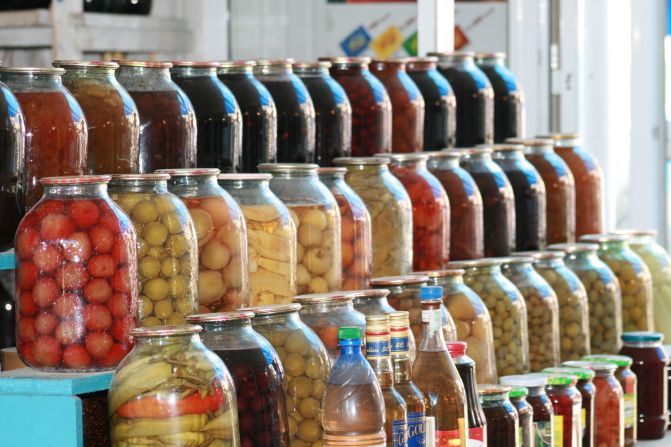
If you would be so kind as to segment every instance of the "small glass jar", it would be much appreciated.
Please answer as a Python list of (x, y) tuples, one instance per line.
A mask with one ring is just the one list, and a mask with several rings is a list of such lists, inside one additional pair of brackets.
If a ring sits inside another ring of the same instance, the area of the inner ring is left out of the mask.
[(24, 213), (23, 180), (24, 172), (25, 122), (24, 115), (16, 97), (4, 83), (0, 82), (0, 207), (3, 211), (3, 218), (0, 224), (0, 253), (12, 248), (14, 244), (14, 239), (20, 218)]
[(60, 60), (53, 62), (53, 66), (66, 69), (62, 79), (63, 84), (73, 95), (81, 107), (86, 117), (88, 135), (87, 146), (87, 174), (131, 174), (139, 172), (139, 145), (140, 123), (138, 109), (128, 93), (116, 79), (115, 74), (119, 64), (112, 62), (65, 61)]
[(252, 173), (257, 172), (257, 165), (261, 163), (274, 163), (277, 159), (277, 111), (272, 97), (264, 85), (255, 78), (252, 72), (255, 61), (229, 61), (220, 63), (217, 73), (218, 77), (233, 94), (239, 107), (242, 118), (242, 144), (241, 149), (242, 159), (239, 168), (239, 172)]
[(207, 439), (213, 445), (239, 447), (238, 414), (235, 389), (231, 375), (222, 361), (202, 343), (199, 337), (200, 327), (188, 325), (134, 329), (132, 334), (136, 341), (136, 346), (115, 371), (109, 390), (108, 399), (112, 443), (112, 447), (123, 447), (136, 442), (142, 445), (161, 445), (168, 440), (172, 445), (189, 446), (184, 439)]
[(519, 251), (544, 249), (546, 244), (546, 205), (545, 186), (543, 180), (537, 170), (524, 158), (523, 145), (499, 144), (493, 146), (494, 150), (493, 160), (499, 165), (506, 175), (514, 191), (516, 223), (516, 250)]
[(337, 202), (329, 190), (319, 179), (317, 174), (318, 166), (314, 164), (284, 164), (259, 164), (259, 171), (273, 174), (270, 184), (271, 191), (279, 197), (289, 209), (297, 231), (297, 293), (323, 293), (341, 289), (342, 281), (341, 220)]
[(446, 191), (449, 199), (451, 220), (450, 225), (450, 260), (465, 260), (481, 258), (484, 256), (484, 236), (483, 203), (479, 188), (472, 176), (464, 169), (459, 166), (460, 155), (459, 151), (437, 151), (429, 153), (428, 169), (440, 182)]
[(274, 304), (289, 303), (296, 292), (296, 272), (297, 268), (296, 255), (296, 228), (289, 210), (269, 188), (271, 174), (223, 174), (218, 176), (219, 185), (231, 195), (239, 205), (245, 218), (247, 233), (247, 242), (249, 262), (249, 306), (259, 306)]
[(121, 65), (117, 71), (117, 79), (128, 92), (137, 106), (140, 120), (139, 169), (141, 173), (149, 173), (159, 169), (194, 168), (197, 162), (197, 124), (195, 112), (189, 99), (176, 83), (171, 80), (170, 74), (171, 62), (116, 61)]
[(346, 93), (340, 85), (329, 75), (330, 62), (324, 61), (310, 63), (293, 63), (293, 72), (303, 81), (312, 99), (315, 110), (315, 155), (314, 162), (322, 166), (332, 166), (332, 159), (339, 157), (347, 157), (351, 156), (352, 122), (352, 109)]
[(293, 59), (282, 59), (278, 60), (257, 60), (253, 69), (255, 77), (268, 89), (274, 101), (277, 112), (277, 161), (283, 163), (313, 163), (315, 159), (315, 110), (309, 93), (305, 85), (292, 71)]
[(392, 105), (388, 94), (383, 84), (369, 70), (370, 58), (359, 58), (337, 57), (328, 59), (331, 63), (330, 74), (343, 88), (349, 99), (352, 110), (352, 124), (351, 145), (352, 157), (371, 156), (377, 153), (390, 153), (392, 146)]
[(519, 422), (518, 438), (520, 447), (531, 447), (535, 446), (533, 419), (533, 407), (527, 402), (528, 390), (524, 387), (512, 387), (508, 395), (511, 403), (517, 411)]
[(574, 375), (564, 374), (535, 373), (547, 377), (548, 383), (545, 390), (553, 405), (554, 415), (554, 422), (555, 442), (563, 438), (563, 447), (579, 447), (583, 445), (582, 442), (583, 430), (581, 422), (582, 404), (582, 398), (580, 393), (576, 386), (578, 380)]
[(217, 168), (224, 172), (238, 172), (242, 164), (242, 118), (240, 109), (233, 94), (217, 77), (218, 62), (173, 62), (173, 66), (170, 70), (171, 77), (174, 81), (184, 92), (189, 99), (195, 112), (197, 127), (197, 166), (204, 168)]
[(338, 203), (341, 218), (342, 262), (342, 290), (357, 290), (367, 288), (371, 276), (372, 262), (372, 241), (371, 218), (364, 202), (350, 186), (345, 183), (344, 176), (347, 170), (341, 167), (319, 168), (319, 178), (329, 189)]
[(40, 180), (44, 190), (42, 198), (23, 218), (17, 231), (15, 250), (18, 265), (16, 271), (17, 307), (17, 352), (25, 364), (40, 370), (85, 372), (114, 368), (133, 347), (130, 332), (138, 322), (136, 234), (132, 222), (107, 195), (108, 176), (74, 176), (69, 177), (48, 177)]
[(200, 336), (204, 345), (222, 360), (231, 374), (236, 391), (240, 437), (241, 446), (250, 445), (261, 447), (289, 446), (289, 433), (287, 413), (284, 371), (276, 351), (268, 341), (252, 328), (251, 321), (254, 314), (247, 310), (241, 311), (193, 315), (188, 318), (189, 323), (201, 326), (203, 330)]
[(558, 441), (555, 444), (555, 416), (552, 403), (546, 392), (547, 378), (538, 374), (532, 374), (530, 375), (516, 375), (504, 376), (500, 378), (500, 383), (505, 386), (516, 387), (524, 387), (528, 392), (526, 400), (533, 410), (533, 431), (534, 445), (537, 447), (563, 447), (563, 443)]
[(65, 70), (58, 68), (12, 68), (0, 67), (0, 82), (5, 83), (14, 94), (22, 110), (25, 122), (25, 135), (31, 135), (25, 141), (23, 161), (27, 161), (19, 178), (19, 190), (23, 198), (23, 211), (29, 210), (42, 196), (42, 186), (38, 179), (51, 176), (62, 176), (81, 175), (86, 172), (87, 160), (87, 126), (82, 109), (69, 91), (63, 86), (61, 78)]
[(512, 282), (505, 277), (501, 270), (501, 266), (508, 258), (487, 258), (479, 260), (452, 262), (448, 265), (450, 269), (461, 269), (465, 270), (464, 281), (484, 302), (491, 316), (494, 340), (494, 350), (496, 357), (496, 369), (499, 375), (524, 374), (528, 373), (530, 368), (529, 355), (529, 342), (526, 305), (522, 295)]
[(187, 207), (195, 226), (198, 243), (199, 266), (198, 281), (199, 313), (227, 311), (235, 310), (247, 304), (249, 292), (248, 283), (248, 258), (246, 225), (241, 208), (230, 195), (217, 184), (218, 169), (187, 169), (161, 170), (157, 172), (171, 174), (168, 184), (169, 191), (181, 198)]
[(392, 153), (405, 153), (422, 151), (423, 147), (424, 123), (424, 99), (417, 86), (406, 72), (406, 64), (404, 60), (373, 60), (370, 66), (370, 70), (380, 81), (384, 86), (390, 98), (392, 109)]
[(481, 405), (486, 418), (487, 435), (488, 447), (520, 447), (519, 438), (519, 432), (520, 428), (518, 415), (515, 408), (510, 401), (508, 395), (511, 389), (506, 386), (486, 384), (480, 384), (478, 387)]
[(144, 327), (185, 324), (187, 316), (196, 313), (198, 308), (198, 245), (195, 227), (187, 209), (181, 200), (167, 189), (168, 174), (126, 174), (113, 176), (108, 188), (112, 199), (129, 216), (135, 227), (137, 235), (137, 255), (140, 326)]
[(502, 272), (515, 286), (523, 296), (526, 304), (529, 339), (529, 346), (530, 368), (532, 372), (538, 372), (545, 368), (556, 366), (560, 361), (560, 342), (559, 307), (557, 295), (543, 277), (535, 271), (532, 264), (534, 260), (532, 257), (515, 257), (507, 260), (501, 267)]
[(456, 100), (452, 88), (445, 77), (437, 71), (437, 57), (412, 57), (406, 59), (406, 71), (421, 93), (425, 103), (423, 151), (437, 151), (454, 147), (456, 136)]
[(481, 147), (462, 151), (461, 165), (474, 179), (482, 196), (483, 206), (484, 234), (484, 253), (486, 257), (507, 256), (516, 250), (516, 226), (515, 203), (513, 188), (504, 172), (492, 159), (492, 149), (488, 147)]
[(345, 181), (359, 196), (363, 201), (371, 216), (372, 232), (372, 269), (371, 273), (373, 277), (401, 275), (411, 273), (413, 262), (413, 233), (412, 202), (402, 183), (391, 174), (388, 167), (390, 160), (382, 157), (355, 157), (353, 158), (340, 158), (333, 161), (337, 165), (346, 167)]

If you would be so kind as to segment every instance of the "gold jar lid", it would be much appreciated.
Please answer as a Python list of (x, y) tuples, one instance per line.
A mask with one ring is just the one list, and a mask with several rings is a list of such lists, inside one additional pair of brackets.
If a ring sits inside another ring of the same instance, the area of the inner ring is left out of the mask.
[(248, 310), (238, 310), (236, 311), (211, 313), (195, 314), (187, 317), (187, 322), (192, 324), (209, 323), (244, 320), (253, 318), (255, 314)]
[(415, 275), (409, 274), (411, 275), (406, 275), (392, 276), (373, 278), (369, 281), (370, 285), (375, 287), (380, 286), (394, 286), (411, 285), (415, 285), (428, 282), (429, 278), (426, 276)]
[(461, 276), (466, 272), (462, 269), (456, 268), (452, 269), (436, 270), (426, 271), (412, 272), (412, 276), (413, 275), (425, 276), (429, 278), (437, 278), (450, 277)]
[(587, 252), (592, 252), (597, 251), (599, 247), (598, 244), (590, 243), (560, 243), (556, 244), (552, 244), (547, 247), (548, 250), (553, 250), (560, 251), (566, 254), (574, 253)]
[(351, 302), (354, 298), (353, 292), (347, 291), (334, 291), (336, 292), (319, 293), (298, 295), (293, 297), (292, 302), (302, 304), (300, 305), (321, 304)]
[(142, 327), (131, 329), (130, 335), (137, 338), (141, 338), (162, 337), (167, 336), (190, 335), (197, 334), (202, 331), (202, 327), (198, 325), (188, 324), (186, 325), (174, 325), (150, 327)]
[(301, 305), (297, 303), (286, 303), (284, 304), (278, 304), (263, 306), (258, 306), (246, 307), (239, 309), (242, 310), (253, 312), (255, 317), (262, 316), (274, 315), (290, 313), (299, 311), (301, 309)]
[(332, 160), (335, 165), (349, 166), (366, 165), (388, 165), (390, 162), (390, 157), (374, 156), (372, 157), (339, 157)]
[(315, 172), (316, 173), (319, 167), (317, 164), (309, 163), (262, 163), (257, 166), (257, 168), (260, 172), (267, 173), (311, 173)]
[(353, 294), (353, 299), (384, 298), (388, 296), (392, 292), (388, 289), (380, 288), (375, 289), (355, 290), (350, 292)]
[(172, 177), (202, 176), (215, 176), (220, 174), (220, 170), (215, 168), (180, 168), (178, 169), (160, 169), (155, 171), (155, 173), (168, 174)]

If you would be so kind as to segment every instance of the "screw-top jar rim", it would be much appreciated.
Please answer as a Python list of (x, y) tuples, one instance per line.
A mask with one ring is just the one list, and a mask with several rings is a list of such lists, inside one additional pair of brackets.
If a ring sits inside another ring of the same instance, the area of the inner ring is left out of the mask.
[(375, 154), (374, 157), (383, 158), (389, 159), (391, 163), (397, 162), (416, 161), (424, 161), (428, 160), (429, 156), (428, 154), (414, 152), (416, 153), (387, 153)]
[(257, 166), (257, 169), (261, 172), (267, 173), (268, 172), (273, 174), (278, 173), (316, 173), (319, 168), (318, 164), (308, 163), (262, 163)]
[(581, 236), (580, 239), (581, 242), (603, 243), (614, 242), (622, 242), (629, 241), (630, 237), (623, 234), (603, 233), (601, 234), (589, 234)]
[(392, 276), (372, 278), (369, 282), (371, 286), (394, 286), (411, 285), (415, 285), (428, 282), (429, 278), (426, 276), (415, 275), (411, 274), (412, 275), (406, 275)]
[(168, 174), (172, 177), (181, 177), (204, 176), (217, 176), (220, 174), (220, 170), (216, 168), (180, 168), (176, 169), (160, 169), (155, 171), (155, 173)]
[(439, 158), (460, 159), (464, 154), (460, 150), (454, 149), (443, 149), (443, 150), (427, 152), (426, 154), (430, 159)]
[(500, 144), (495, 144), (491, 146), (494, 152), (494, 153), (503, 152), (520, 152), (524, 151), (524, 145), (520, 144), (508, 143), (498, 143)]
[(293, 297), (292, 300), (294, 303), (298, 303), (302, 305), (337, 303), (342, 303), (351, 302), (354, 298), (354, 294), (350, 291), (336, 291), (332, 292), (318, 293), (298, 295)]
[(301, 61), (292, 63), (292, 68), (297, 71), (308, 69), (327, 69), (331, 67), (332, 63), (327, 60), (320, 60), (316, 61)]
[(348, 170), (344, 167), (320, 167), (318, 170), (318, 174), (320, 175), (324, 174), (325, 175), (330, 175), (345, 174)]
[(407, 71), (420, 71), (426, 69), (427, 65), (428, 67), (435, 66), (438, 62), (438, 58), (434, 56), (427, 56), (423, 57), (409, 57), (405, 58)]
[(515, 258), (509, 257), (491, 257), (487, 258), (457, 261), (452, 261), (447, 264), (448, 269), (461, 269), (466, 270), (474, 268), (499, 266), (506, 262), (510, 262)]
[(518, 375), (513, 375), (503, 376), (499, 378), (500, 383), (504, 385), (511, 386), (523, 386), (528, 388), (543, 387), (547, 385), (548, 381), (547, 377), (541, 375), (522, 374)]
[(554, 145), (553, 141), (549, 139), (529, 138), (509, 138), (504, 141), (510, 144), (518, 144), (523, 145), (525, 150), (527, 153), (538, 154), (550, 152), (554, 150)]
[(598, 354), (594, 354), (585, 356), (580, 360), (600, 362), (605, 362), (614, 364), (619, 367), (629, 367), (633, 364), (633, 360), (631, 357), (622, 355)]
[(221, 66), (221, 62), (215, 61), (170, 61), (172, 68), (214, 68), (218, 68)]
[(94, 61), (72, 60), (56, 60), (51, 63), (54, 67), (67, 69), (78, 68), (96, 69), (97, 68), (108, 70), (112, 69), (116, 69), (120, 66), (117, 62), (109, 61)]
[(455, 51), (451, 52), (428, 52), (426, 56), (433, 56), (437, 57), (441, 60), (465, 60), (474, 58), (476, 53), (471, 51)]
[(285, 303), (283, 304), (278, 304), (263, 306), (258, 306), (246, 307), (239, 309), (253, 312), (255, 317), (264, 316), (284, 314), (292, 313), (297, 312), (301, 309), (301, 305), (297, 303)]
[(38, 75), (52, 75), (61, 76), (65, 73), (65, 69), (61, 68), (53, 67), (0, 67), (0, 73), (15, 74)]
[(586, 368), (575, 367), (569, 366), (561, 366), (557, 367), (552, 367), (543, 369), (542, 372), (546, 373), (555, 374), (567, 374), (575, 376), (579, 380), (590, 380), (594, 378), (595, 374), (593, 370)]
[(649, 229), (617, 229), (612, 231), (608, 234), (623, 235), (630, 237), (656, 237), (658, 234), (657, 230)]
[(561, 252), (565, 254), (579, 253), (588, 252), (593, 252), (597, 251), (599, 247), (598, 244), (588, 243), (564, 243), (552, 244), (547, 247), (548, 250), (552, 250)]
[(480, 145), (475, 147), (465, 148), (458, 148), (460, 155), (465, 156), (481, 156), (494, 153), (492, 145)]
[(545, 251), (526, 251), (516, 252), (511, 255), (514, 258), (530, 258), (534, 261), (544, 261), (549, 260), (564, 259), (564, 252), (560, 251), (552, 250), (547, 250)]
[(252, 318), (255, 316), (254, 312), (247, 310), (237, 310), (237, 311), (210, 313), (197, 314), (191, 315), (186, 318), (188, 323), (195, 324), (234, 321), (247, 320)]
[(217, 177), (218, 180), (225, 181), (268, 181), (272, 179), (272, 174), (266, 173), (237, 173), (235, 174), (227, 173), (225, 174), (219, 174)]
[(582, 135), (578, 133), (552, 133), (550, 134), (536, 135), (537, 138), (548, 139), (552, 140), (555, 147), (571, 147), (579, 145), (582, 143)]
[(664, 334), (657, 332), (634, 331), (630, 332), (624, 332), (621, 336), (621, 340), (625, 343), (630, 343), (634, 344), (639, 343), (662, 342), (664, 338)]
[(514, 386), (516, 387), (511, 387), (511, 391), (508, 394), (509, 398), (514, 399), (516, 399), (525, 398), (529, 393), (527, 388), (522, 386)]
[(366, 328), (368, 331), (368, 323), (383, 323), (389, 324), (390, 317), (386, 314), (379, 314), (375, 315), (365, 315), (365, 319), (367, 324), (367, 328)]
[(505, 52), (475, 52), (474, 57), (477, 59), (503, 59), (505, 60), (507, 56)]
[(121, 67), (132, 67), (155, 68), (159, 68), (161, 69), (170, 68), (174, 65), (170, 62), (166, 61), (149, 61), (127, 60), (113, 60)]
[(218, 66), (221, 68), (251, 68), (256, 65), (256, 61), (252, 60), (236, 60), (232, 61), (220, 61)]
[(291, 68), (292, 64), (295, 63), (295, 60), (291, 58), (287, 58), (285, 59), (259, 59), (254, 62), (256, 62), (255, 69), (261, 69), (267, 67), (284, 67)]
[(478, 384), (477, 386), (478, 394), (482, 396), (502, 395), (506, 395), (511, 391), (511, 387), (503, 385), (493, 384)]
[(362, 165), (388, 165), (391, 161), (389, 157), (375, 156), (371, 157), (338, 157), (333, 159), (333, 163), (337, 165), (349, 166)]
[(131, 329), (130, 335), (136, 338), (146, 338), (170, 336), (193, 335), (200, 333), (203, 329), (198, 325), (188, 324), (186, 325), (174, 325), (150, 327), (140, 327)]
[(341, 65), (351, 65), (366, 66), (371, 63), (372, 59), (369, 57), (319, 57), (318, 60), (321, 61), (326, 61), (331, 62), (332, 66)]
[(107, 184), (113, 178), (109, 175), (82, 175), (80, 176), (63, 176), (45, 177), (40, 179), (39, 182), (43, 185), (47, 186), (52, 185), (76, 185), (99, 184)]
[(362, 299), (385, 298), (392, 292), (388, 289), (380, 288), (378, 289), (369, 289), (355, 290), (350, 292), (354, 299)]
[(465, 269), (455, 268), (453, 269), (436, 270), (422, 271), (412, 272), (411, 275), (425, 276), (430, 279), (434, 278), (457, 277), (465, 275)]
[(528, 264), (533, 263), (536, 258), (532, 256), (528, 256), (520, 255), (513, 254), (513, 255), (505, 261), (502, 265), (507, 265)]
[(166, 173), (160, 173), (156, 172), (154, 173), (132, 174), (111, 174), (111, 182), (140, 181), (165, 181), (169, 180), (171, 176)]
[(549, 373), (541, 372), (531, 373), (528, 375), (541, 375), (547, 378), (547, 386), (574, 386), (577, 384), (578, 378), (575, 376), (568, 374)]
[(596, 375), (607, 374), (612, 374), (616, 371), (617, 367), (614, 363), (580, 360), (575, 360), (571, 361), (566, 361), (561, 364), (569, 367), (586, 368), (591, 369)]

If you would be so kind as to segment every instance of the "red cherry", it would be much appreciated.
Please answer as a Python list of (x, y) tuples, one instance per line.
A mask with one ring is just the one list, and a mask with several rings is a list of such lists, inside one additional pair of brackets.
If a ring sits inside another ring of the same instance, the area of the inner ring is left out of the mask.
[(54, 313), (61, 318), (69, 317), (77, 313), (81, 312), (83, 305), (81, 298), (75, 294), (68, 293), (63, 295), (58, 298), (54, 304), (53, 309)]
[(18, 320), (18, 335), (20, 339), (26, 342), (33, 341), (37, 336), (37, 331), (36, 331), (34, 318), (28, 317), (23, 317)]
[(43, 335), (48, 335), (52, 333), (58, 324), (57, 318), (50, 313), (39, 313), (35, 318), (35, 328), (38, 334)]
[(39, 243), (39, 234), (34, 228), (21, 228), (16, 236), (15, 245), (16, 251), (20, 260), (29, 260), (32, 258), (34, 250), (36, 249)]
[(40, 233), (40, 237), (44, 240), (49, 242), (61, 240), (70, 235), (74, 231), (75, 226), (72, 220), (68, 217), (62, 214), (49, 214), (41, 220)]
[(85, 331), (83, 326), (80, 321), (76, 320), (67, 320), (63, 321), (56, 327), (54, 335), (59, 342), (64, 345), (69, 345), (78, 342), (83, 335)]
[(84, 317), (84, 324), (87, 329), (92, 330), (103, 330), (109, 328), (112, 323), (112, 317), (108, 308), (101, 304), (88, 304), (84, 309), (83, 315)]
[(94, 332), (87, 335), (85, 341), (86, 348), (93, 358), (101, 359), (107, 356), (111, 349), (113, 344), (113, 340), (111, 336), (107, 333), (103, 332)]
[(94, 225), (99, 221), (100, 211), (98, 207), (93, 201), (87, 200), (78, 200), (68, 203), (67, 207), (67, 213), (73, 220), (78, 227), (83, 228), (88, 228)]
[(108, 253), (112, 250), (115, 240), (114, 234), (109, 228), (99, 225), (98, 226), (92, 227), (89, 233), (92, 243), (94, 249), (98, 254)]
[(53, 279), (46, 277), (38, 279), (32, 290), (33, 301), (40, 307), (44, 308), (50, 306), (58, 298), (60, 291), (59, 287)]
[(88, 270), (92, 277), (111, 277), (115, 270), (116, 265), (112, 256), (110, 255), (99, 255), (91, 258), (88, 264)]
[(114, 234), (118, 234), (120, 231), (120, 227), (119, 218), (110, 210), (104, 210), (101, 215), (99, 223), (99, 226), (105, 227), (109, 230)]
[(56, 273), (56, 278), (60, 286), (64, 289), (69, 290), (78, 289), (84, 286), (89, 281), (89, 275), (84, 266), (78, 263), (66, 263)]
[(128, 267), (123, 267), (118, 269), (114, 274), (112, 280), (112, 285), (115, 291), (125, 293), (129, 293), (131, 290), (131, 280), (129, 272)]
[(37, 250), (34, 251), (33, 261), (36, 267), (42, 272), (50, 272), (59, 267), (62, 259), (58, 249), (54, 246), (42, 243)]
[(135, 325), (133, 320), (129, 318), (123, 319), (115, 319), (112, 326), (111, 333), (115, 340), (122, 343), (127, 343), (130, 338), (130, 331)]
[(72, 262), (85, 262), (90, 258), (92, 249), (91, 248), (91, 242), (87, 233), (81, 232), (77, 232), (72, 234), (69, 238), (62, 240), (60, 243), (63, 253), (65, 259)]
[(60, 363), (62, 355), (60, 343), (52, 336), (39, 336), (33, 345), (33, 355), (37, 363), (43, 366), (55, 366)]
[(83, 346), (74, 344), (66, 347), (63, 353), (63, 360), (64, 364), (70, 368), (75, 369), (85, 369), (90, 367), (92, 360), (89, 354)]
[(128, 248), (125, 240), (118, 238), (115, 243), (112, 252), (113, 257), (115, 261), (118, 265), (124, 265), (128, 263)]
[(117, 365), (127, 355), (130, 350), (129, 348), (124, 348), (122, 345), (114, 343), (108, 353), (103, 359), (99, 361), (99, 364), (104, 367), (111, 367)]
[(59, 200), (44, 200), (35, 208), (34, 213), (38, 220), (38, 221), (43, 219), (49, 214), (64, 214), (64, 203)]
[(28, 262), (23, 262), (18, 266), (17, 273), (17, 281), (20, 289), (27, 290), (31, 289), (34, 285), (37, 279), (37, 270), (36, 266), (32, 263)]
[(38, 308), (33, 299), (32, 292), (25, 290), (20, 292), (19, 296), (18, 305), (18, 309), (20, 314), (26, 316), (33, 316), (38, 312)]
[(17, 350), (20, 355), (21, 359), (28, 365), (36, 365), (37, 363), (32, 352), (32, 343), (24, 342), (20, 340), (17, 340)]
[(105, 303), (111, 298), (113, 293), (112, 288), (107, 280), (103, 278), (95, 278), (90, 281), (85, 287), (83, 293), (88, 302), (97, 303)]
[(123, 293), (115, 293), (107, 303), (107, 305), (111, 312), (114, 317), (119, 318), (123, 318), (128, 314), (130, 306), (130, 301), (128, 295)]

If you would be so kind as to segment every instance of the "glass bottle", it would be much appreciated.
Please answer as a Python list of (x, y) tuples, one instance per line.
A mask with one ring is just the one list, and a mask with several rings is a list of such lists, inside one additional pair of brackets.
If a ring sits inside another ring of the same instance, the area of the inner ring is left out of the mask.
[(3, 211), (3, 218), (0, 224), (0, 253), (13, 248), (15, 234), (21, 217), (24, 212), (23, 201), (25, 182), (22, 178), (25, 174), (24, 165), (25, 131), (26, 132), (24, 115), (16, 97), (4, 83), (0, 82), (0, 207)]
[(578, 447), (582, 446), (582, 437), (583, 431), (581, 423), (582, 399), (581, 395), (576, 387), (577, 381), (577, 377), (570, 375), (562, 374), (535, 373), (547, 376), (548, 384), (546, 388), (548, 396), (552, 402), (555, 416), (554, 417), (555, 443), (565, 447)]
[(16, 281), (14, 268), (11, 270), (0, 270), (0, 350), (12, 347), (16, 347), (16, 298)]
[(466, 355), (467, 342), (453, 342), (446, 344), (465, 389), (468, 413), (468, 440), (467, 445), (470, 447), (485, 447), (488, 445), (487, 436), (486, 418), (479, 400), (477, 389), (476, 372), (476, 362)]
[(196, 117), (192, 104), (186, 95), (171, 78), (169, 69), (173, 66), (170, 62), (118, 61), (119, 65), (117, 72), (117, 79), (128, 92), (137, 106), (140, 120), (139, 169), (141, 173), (150, 173), (158, 169), (195, 168), (197, 161), (197, 124)]
[(478, 389), (481, 405), (486, 418), (488, 447), (520, 447), (519, 430), (519, 418), (516, 410), (510, 401), (508, 396), (511, 388), (506, 386), (487, 384), (478, 385)]
[[(562, 447), (564, 442), (555, 442), (555, 423), (553, 405), (545, 391), (548, 381), (546, 377), (538, 374), (531, 374), (527, 375), (516, 375), (504, 376), (499, 379), (502, 385), (513, 387), (525, 387), (528, 392), (526, 400), (533, 409), (534, 446), (538, 447)], [(560, 438), (563, 441), (563, 432)]]
[(518, 440), (520, 447), (531, 447), (535, 446), (533, 419), (533, 407), (527, 402), (528, 390), (524, 387), (512, 387), (508, 395), (510, 402), (517, 411), (519, 423)]

